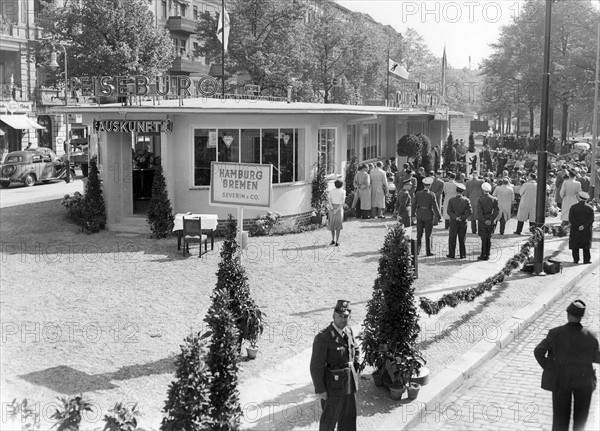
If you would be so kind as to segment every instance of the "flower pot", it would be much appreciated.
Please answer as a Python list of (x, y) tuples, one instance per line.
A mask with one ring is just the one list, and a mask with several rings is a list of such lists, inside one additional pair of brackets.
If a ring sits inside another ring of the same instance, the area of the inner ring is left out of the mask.
[(374, 382), (374, 385), (377, 387), (383, 387), (383, 375), (378, 371), (372, 373), (372, 377)]
[(427, 367), (423, 366), (419, 369), (419, 373), (411, 377), (410, 381), (416, 383), (420, 384), (422, 386), (427, 385), (429, 379), (430, 371)]
[(409, 386), (407, 392), (408, 398), (412, 400), (416, 399), (418, 395), (421, 385), (417, 383), (412, 382)]
[(389, 389), (391, 398), (395, 400), (400, 400), (406, 388), (404, 387), (397, 388), (397, 387), (390, 386)]
[(247, 347), (247, 355), (249, 359), (256, 359), (258, 351), (258, 347), (253, 348), (251, 347)]

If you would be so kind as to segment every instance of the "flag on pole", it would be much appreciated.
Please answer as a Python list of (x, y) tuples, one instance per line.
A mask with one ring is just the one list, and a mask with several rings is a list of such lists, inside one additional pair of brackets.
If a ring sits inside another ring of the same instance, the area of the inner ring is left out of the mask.
[(442, 60), (442, 76), (441, 80), (442, 92), (442, 96), (446, 98), (446, 78), (447, 62), (446, 51), (446, 47), (444, 44), (444, 48)]
[[(217, 33), (217, 37), (219, 41), (223, 44), (225, 52), (227, 51), (228, 41), (230, 30), (230, 20), (229, 15), (223, 7), (224, 20), (222, 15), (219, 16)], [(223, 29), (223, 21), (224, 23), (224, 32)]]
[(408, 80), (409, 76), (409, 72), (402, 66), (397, 62), (393, 61), (392, 59), (388, 59), (388, 75), (396, 78), (402, 80)]

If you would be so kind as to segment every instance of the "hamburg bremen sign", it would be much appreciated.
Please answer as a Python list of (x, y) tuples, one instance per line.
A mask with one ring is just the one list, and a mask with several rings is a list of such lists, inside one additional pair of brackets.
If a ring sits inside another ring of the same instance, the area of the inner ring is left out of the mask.
[(272, 186), (272, 165), (239, 163), (211, 162), (210, 205), (222, 206), (261, 207), (268, 208), (271, 206)]

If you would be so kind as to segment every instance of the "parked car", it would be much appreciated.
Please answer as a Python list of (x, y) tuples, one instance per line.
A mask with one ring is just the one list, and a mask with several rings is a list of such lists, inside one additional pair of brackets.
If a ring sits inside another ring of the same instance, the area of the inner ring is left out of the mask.
[[(0, 165), (0, 188), (7, 188), (11, 182), (21, 182), (27, 186), (32, 187), (39, 181), (47, 183), (53, 180), (65, 179), (67, 163), (65, 159), (57, 156), (51, 149), (45, 148), (32, 148), (22, 151), (16, 151), (8, 153), (3, 164)], [(71, 166), (71, 178), (75, 177), (75, 173)]]
[(80, 146), (73, 146), (70, 155), (71, 163), (80, 168), (84, 177), (88, 177), (89, 159), (89, 145), (82, 145)]

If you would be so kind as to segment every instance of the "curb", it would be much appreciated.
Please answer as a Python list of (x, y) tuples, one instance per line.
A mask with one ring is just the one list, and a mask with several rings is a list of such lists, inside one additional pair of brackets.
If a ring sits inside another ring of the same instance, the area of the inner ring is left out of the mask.
[(563, 286), (557, 289), (556, 286), (549, 286), (543, 291), (530, 303), (518, 311), (500, 325), (501, 337), (493, 344), (484, 339), (475, 344), (472, 348), (450, 364), (442, 371), (432, 378), (428, 385), (422, 387), (417, 402), (404, 405), (395, 411), (389, 413), (389, 418), (379, 425), (381, 430), (407, 430), (413, 428), (423, 418), (423, 414), (428, 411), (434, 411), (436, 404), (438, 404), (470, 378), (479, 367), (515, 339), (535, 320), (576, 285), (578, 281), (592, 272), (600, 266), (600, 260), (596, 260), (576, 275)]

